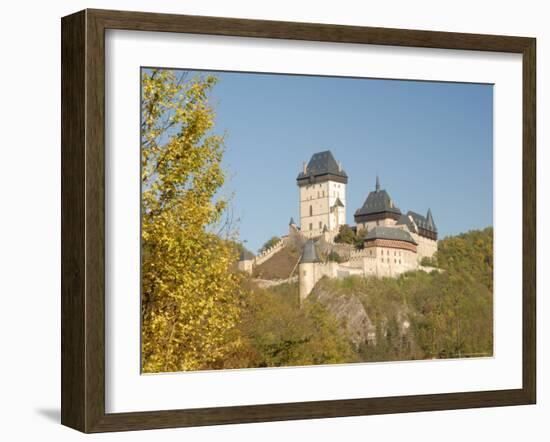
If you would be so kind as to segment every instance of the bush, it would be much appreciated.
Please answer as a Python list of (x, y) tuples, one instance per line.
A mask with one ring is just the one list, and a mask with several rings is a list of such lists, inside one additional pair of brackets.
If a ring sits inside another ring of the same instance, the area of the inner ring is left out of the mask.
[(356, 236), (355, 232), (349, 225), (345, 224), (341, 225), (339, 229), (339, 233), (335, 236), (334, 240), (336, 243), (355, 244), (356, 240)]

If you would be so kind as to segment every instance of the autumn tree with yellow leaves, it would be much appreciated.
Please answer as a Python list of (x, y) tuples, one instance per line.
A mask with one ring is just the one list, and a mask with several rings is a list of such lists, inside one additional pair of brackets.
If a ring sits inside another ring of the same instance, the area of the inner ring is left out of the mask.
[(227, 202), (217, 195), (225, 177), (221, 164), (224, 148), (223, 136), (212, 134), (215, 115), (207, 96), (217, 81), (214, 76), (199, 76), (191, 78), (185, 72), (159, 69), (144, 69), (142, 73), (141, 135), (142, 225), (142, 372), (157, 372), (193, 370), (208, 368), (229, 353), (234, 353), (238, 342), (233, 331), (239, 320), (242, 303), (240, 275), (229, 270), (237, 258), (233, 243), (215, 233), (213, 227), (221, 223), (227, 208)]

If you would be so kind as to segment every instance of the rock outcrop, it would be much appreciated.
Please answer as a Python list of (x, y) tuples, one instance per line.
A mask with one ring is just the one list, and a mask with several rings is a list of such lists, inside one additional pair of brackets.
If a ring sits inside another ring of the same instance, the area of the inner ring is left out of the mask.
[(360, 300), (354, 294), (334, 294), (323, 288), (316, 287), (312, 293), (312, 298), (324, 305), (327, 309), (345, 328), (353, 344), (357, 347), (363, 344), (374, 344), (376, 341), (376, 328), (366, 312)]

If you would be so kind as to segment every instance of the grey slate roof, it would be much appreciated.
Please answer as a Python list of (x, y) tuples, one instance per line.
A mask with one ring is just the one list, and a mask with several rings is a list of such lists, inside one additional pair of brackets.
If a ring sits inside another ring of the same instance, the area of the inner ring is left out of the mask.
[(416, 227), (414, 223), (409, 217), (408, 215), (402, 214), (398, 220), (397, 219), (396, 225), (406, 225), (411, 232), (417, 233), (417, 231)]
[(343, 203), (342, 202), (338, 196), (334, 204), (334, 206), (345, 207)]
[(397, 228), (388, 227), (382, 226), (377, 226), (368, 232), (364, 239), (367, 240), (382, 239), (395, 240), (407, 242), (414, 244), (417, 244), (409, 233), (401, 229)]
[(297, 175), (297, 180), (304, 180), (309, 178), (313, 179), (313, 178), (325, 175), (331, 175), (342, 178), (346, 183), (348, 177), (344, 169), (340, 167), (330, 150), (314, 153), (306, 167), (306, 172), (302, 171)]
[(303, 250), (301, 260), (300, 258), (300, 263), (317, 263), (322, 261), (318, 258), (317, 252), (315, 246), (314, 241), (310, 239), (306, 243)]
[(377, 175), (376, 184), (376, 190), (369, 193), (362, 207), (355, 212), (355, 215), (367, 215), (376, 213), (389, 212), (400, 214), (402, 213), (399, 208), (395, 206), (389, 194), (384, 190), (380, 189), (379, 177)]
[(415, 223), (418, 227), (432, 232), (437, 233), (437, 228), (434, 221), (430, 210), (429, 209), (426, 217), (425, 217), (415, 212), (411, 211), (408, 212), (407, 215), (410, 215), (413, 219)]
[(241, 251), (239, 261), (250, 260), (254, 259), (254, 254), (250, 252), (250, 251), (243, 247), (243, 248)]

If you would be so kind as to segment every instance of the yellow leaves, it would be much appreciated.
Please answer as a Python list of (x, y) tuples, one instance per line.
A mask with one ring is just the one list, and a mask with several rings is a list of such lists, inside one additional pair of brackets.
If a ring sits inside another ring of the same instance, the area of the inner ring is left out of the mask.
[(208, 102), (208, 92), (216, 81), (215, 77), (196, 78), (184, 81), (171, 70), (145, 70), (142, 77), (142, 123), (141, 128), (142, 156), (142, 369), (146, 372), (193, 370), (208, 367), (231, 350), (230, 340), (235, 339), (233, 330), (240, 316), (242, 297), (239, 277), (230, 272), (230, 265), (235, 261), (236, 253), (231, 244), (208, 232), (207, 227), (221, 218), (227, 203), (220, 199), (214, 202), (214, 196), (224, 181), (224, 172), (220, 165), (223, 155), (223, 137), (209, 133), (214, 125), (214, 114)]

